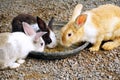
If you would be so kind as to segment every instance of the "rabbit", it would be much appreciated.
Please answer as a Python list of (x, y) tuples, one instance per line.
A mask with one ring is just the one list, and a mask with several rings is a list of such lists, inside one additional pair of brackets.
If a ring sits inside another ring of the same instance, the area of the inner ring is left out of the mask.
[(19, 67), (20, 65), (21, 64), (25, 62), (25, 59), (29, 53), (29, 52), (34, 51), (42, 52), (44, 50), (45, 44), (41, 36), (42, 36), (48, 32), (40, 32), (36, 33), (30, 26), (28, 23), (24, 22), (22, 22), (24, 31), (25, 31), (25, 33), (21, 32), (7, 33), (8, 32), (4, 33), (0, 33), (0, 68), (2, 69), (9, 68), (11, 69)]
[(57, 44), (57, 42), (56, 37), (54, 31), (53, 33), (52, 25), (54, 21), (54, 17), (52, 17), (48, 24), (48, 25), (40, 18), (37, 16), (37, 19), (31, 15), (27, 14), (19, 14), (18, 16), (14, 17), (11, 24), (12, 24), (12, 32), (18, 32), (16, 31), (24, 32), (22, 24), (22, 22), (26, 22), (32, 26), (32, 27), (36, 32), (40, 31), (44, 31), (48, 32), (44, 35), (42, 37), (45, 42), (45, 45), (49, 48), (54, 48)]
[[(119, 46), (120, 46), (120, 7), (116, 6), (117, 5), (108, 4), (102, 5), (98, 7), (81, 13), (82, 5), (83, 4), (78, 4), (75, 8), (73, 14), (73, 15), (70, 21), (63, 27), (62, 26), (61, 33), (61, 37), (60, 35), (61, 40), (61, 44), (67, 47), (68, 47), (75, 43), (85, 41), (89, 42), (93, 44), (93, 46), (88, 49), (91, 51), (98, 51), (100, 50), (100, 46), (105, 50), (111, 50)], [(102, 45), (101, 46), (102, 41), (107, 41)]]

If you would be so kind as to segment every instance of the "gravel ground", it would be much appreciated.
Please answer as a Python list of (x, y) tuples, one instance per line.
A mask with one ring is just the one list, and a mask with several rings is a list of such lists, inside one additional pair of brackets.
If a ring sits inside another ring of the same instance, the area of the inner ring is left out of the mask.
[[(60, 60), (51, 60), (53, 61), (47, 60), (38, 59), (28, 58), (30, 57), (27, 58), (25, 63), (20, 66), (19, 68), (10, 70), (9, 69), (0, 71), (0, 80), (120, 80), (120, 47), (110, 51), (105, 51), (101, 50), (97, 52), (89, 52), (88, 49), (86, 49), (80, 52), (81, 53), (77, 55), (72, 57)], [(28, 13), (35, 16), (39, 16), (43, 19), (47, 21), (49, 20), (51, 16), (54, 16), (56, 21), (68, 21), (70, 18), (72, 14), (73, 9), (77, 3), (81, 3), (85, 6), (84, 7), (83, 11), (86, 10), (99, 6), (99, 5), (108, 3), (115, 4), (119, 6), (120, 6), (120, 1), (118, 0), (0, 0), (0, 32), (4, 32), (12, 30), (11, 29), (11, 21), (17, 14), (22, 13)]]

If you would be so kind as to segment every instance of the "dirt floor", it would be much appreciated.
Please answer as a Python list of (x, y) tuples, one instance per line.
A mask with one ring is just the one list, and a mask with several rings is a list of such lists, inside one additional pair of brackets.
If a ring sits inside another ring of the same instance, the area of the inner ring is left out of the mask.
[[(120, 80), (120, 47), (110, 51), (105, 51), (101, 50), (97, 52), (89, 52), (88, 49), (86, 49), (80, 52), (81, 53), (77, 55), (72, 57), (60, 60), (50, 60), (34, 59), (29, 57), (27, 58), (25, 63), (20, 66), (20, 67), (16, 69), (10, 70), (9, 69), (0, 71), (0, 80)], [(0, 0), (0, 32), (10, 32), (11, 30), (11, 22), (13, 18), (14, 17), (21, 13), (26, 13), (30, 14), (34, 16), (38, 16), (47, 21), (53, 16), (54, 16), (56, 21), (68, 21), (70, 18), (72, 14), (72, 12), (76, 4), (80, 3), (83, 4), (84, 8), (83, 11), (88, 10), (103, 4), (109, 4), (107, 3), (114, 4), (120, 6), (120, 1), (118, 0)]]

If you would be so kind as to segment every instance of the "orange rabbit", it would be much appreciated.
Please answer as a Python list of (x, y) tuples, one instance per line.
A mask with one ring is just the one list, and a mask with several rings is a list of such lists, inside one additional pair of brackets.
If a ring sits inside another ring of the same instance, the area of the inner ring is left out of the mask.
[(75, 7), (71, 20), (61, 29), (61, 44), (68, 47), (75, 43), (85, 41), (87, 41), (93, 44), (93, 46), (88, 50), (93, 51), (98, 51), (100, 48), (101, 42), (104, 41), (109, 41), (102, 45), (102, 48), (105, 50), (111, 50), (119, 46), (120, 46), (120, 7), (110, 4), (102, 5), (97, 8), (91, 9), (93, 10), (86, 11), (82, 13), (81, 12), (82, 6), (83, 5), (79, 4)]

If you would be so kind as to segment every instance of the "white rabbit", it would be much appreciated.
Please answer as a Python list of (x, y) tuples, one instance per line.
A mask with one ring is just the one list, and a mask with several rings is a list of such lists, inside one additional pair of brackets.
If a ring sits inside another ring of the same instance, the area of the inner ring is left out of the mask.
[(47, 33), (45, 32), (40, 32), (36, 33), (30, 26), (28, 23), (23, 22), (22, 25), (23, 23), (23, 28), (26, 34), (25, 34), (22, 32), (6, 33), (1, 33), (0, 36), (0, 67), (1, 69), (8, 68), (16, 68), (20, 66), (20, 64), (24, 63), (25, 61), (25, 59), (29, 53), (29, 52), (34, 51), (40, 51), (40, 52), (44, 50), (45, 44), (42, 38), (40, 37), (45, 34)]

